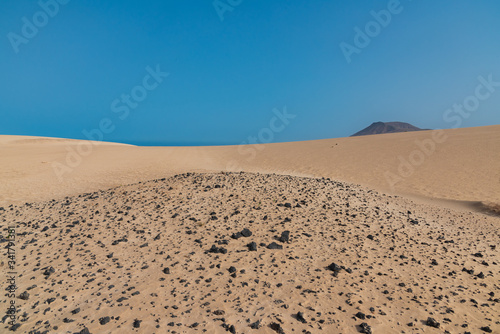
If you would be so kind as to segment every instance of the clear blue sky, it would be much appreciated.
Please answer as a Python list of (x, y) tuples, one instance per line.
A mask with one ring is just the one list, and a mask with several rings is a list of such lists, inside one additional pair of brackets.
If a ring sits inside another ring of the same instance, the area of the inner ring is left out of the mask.
[[(297, 115), (283, 130), (274, 133), (273, 142), (317, 139), (348, 136), (376, 121), (405, 121), (424, 128), (450, 128), (452, 123), (443, 121), (444, 110), (474, 94), (480, 75), (500, 82), (500, 0), (461, 0), (451, 1), (419, 0), (401, 0), (397, 13), (392, 13), (390, 22), (378, 32), (373, 30), (370, 44), (353, 53), (349, 64), (340, 46), (342, 42), (355, 46), (356, 26), (363, 30), (373, 18), (371, 11), (387, 10), (392, 1), (260, 0), (220, 0), (228, 9), (219, 15), (211, 0), (159, 1), (76, 1), (60, 0), (59, 8), (47, 5), (53, 17), (39, 12), (43, 9), (38, 1), (4, 0), (0, 3), (0, 134), (9, 134), (85, 138), (82, 131), (96, 129), (103, 118), (111, 120), (114, 130), (103, 135), (104, 140), (146, 145), (185, 145), (238, 144), (269, 126), (275, 108)], [(500, 86), (469, 117), (462, 120), (460, 127), (500, 124)], [(131, 107), (127, 116), (115, 109), (126, 106), (120, 99), (135, 88), (136, 97), (145, 91), (148, 97)], [(158, 64), (161, 71), (170, 73), (157, 86), (152, 77), (145, 81), (151, 91), (145, 90), (143, 83), (148, 65), (153, 71)], [(29, 29), (34, 22), (39, 25), (37, 33)], [(42, 0), (41, 3), (52, 3), (57, 0)]]

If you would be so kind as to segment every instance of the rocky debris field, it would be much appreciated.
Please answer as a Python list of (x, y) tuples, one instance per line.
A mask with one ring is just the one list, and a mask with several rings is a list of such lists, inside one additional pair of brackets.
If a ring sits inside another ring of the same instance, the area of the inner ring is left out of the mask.
[[(2, 317), (1, 332), (36, 333), (379, 333), (500, 333), (500, 281), (498, 248), (500, 218), (418, 204), (404, 198), (386, 195), (354, 185), (323, 179), (244, 173), (221, 173), (199, 174), (188, 173), (165, 179), (154, 180), (58, 200), (0, 208), (1, 235), (6, 236), (8, 225), (16, 224), (17, 289), (18, 325), (13, 328), (7, 324), (7, 316)], [(6, 289), (7, 258), (4, 254), (1, 273), (2, 285)], [(9, 301), (5, 291), (0, 306), (6, 311)], [(0, 245), (5, 249), (6, 241), (2, 236)]]

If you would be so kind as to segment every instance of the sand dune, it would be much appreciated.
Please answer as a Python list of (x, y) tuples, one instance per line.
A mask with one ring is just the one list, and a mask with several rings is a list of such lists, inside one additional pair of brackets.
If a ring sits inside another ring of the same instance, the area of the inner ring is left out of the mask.
[[(195, 147), (140, 147), (103, 143), (91, 146), (91, 153), (87, 155), (75, 153), (79, 147), (84, 149), (89, 143), (80, 141), (12, 136), (0, 136), (0, 204), (20, 203), (57, 198), (142, 181), (169, 176), (189, 171), (193, 172), (242, 171), (331, 178), (354, 183), (387, 192), (419, 197), (478, 202), (500, 203), (500, 125), (483, 127), (444, 130), (444, 142), (435, 143), (429, 154), (422, 153), (418, 143), (429, 143), (433, 138), (433, 131), (428, 131), (286, 143), (247, 146)], [(413, 158), (421, 158), (421, 164), (413, 166), (409, 173), (401, 175), (398, 170), (402, 164), (401, 160), (409, 161)], [(70, 166), (59, 173), (55, 172), (54, 166), (68, 166), (67, 160)], [(395, 177), (397, 182), (391, 188), (391, 183)]]
[(18, 332), (79, 333), (350, 333), (391, 333), (414, 332), (437, 333), (500, 332), (498, 230), (498, 218), (470, 213), (459, 213), (433, 206), (417, 204), (403, 198), (389, 196), (349, 184), (323, 179), (241, 173), (195, 174), (191, 173), (62, 199), (0, 209), (0, 223), (18, 221), (18, 304), (21, 308)]
[[(10, 327), (4, 315), (0, 332), (15, 328), (18, 333), (287, 333), (500, 333), (499, 236), (500, 125), (487, 127), (447, 130), (439, 135), (429, 131), (250, 146), (198, 147), (140, 147), (110, 143), (18, 136), (0, 136), (0, 245), (7, 245), (8, 226), (16, 227), (16, 303), (19, 307), (17, 328)], [(0, 281), (8, 282), (7, 258), (0, 260)], [(0, 303), (5, 310), (9, 301), (6, 294)]]

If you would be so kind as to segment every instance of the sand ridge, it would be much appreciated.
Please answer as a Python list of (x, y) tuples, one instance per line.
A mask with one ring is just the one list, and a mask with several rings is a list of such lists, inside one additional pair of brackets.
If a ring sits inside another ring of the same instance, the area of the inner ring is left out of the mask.
[[(436, 132), (428, 131), (262, 145), (206, 147), (141, 147), (111, 143), (19, 136), (0, 136), (0, 245), (5, 245), (9, 226), (16, 225), (18, 270), (16, 302), (20, 305), (18, 332), (25, 333), (253, 333), (359, 333), (444, 332), (452, 333), (499, 332), (498, 254), (500, 186), (500, 126), (444, 130), (445, 140), (439, 142), (407, 176), (398, 172), (402, 159), (411, 160)], [(403, 178), (392, 188), (388, 186), (387, 171)], [(53, 169), (60, 164), (70, 167), (61, 177)], [(6, 262), (2, 260), (1, 280), (6, 282)], [(91, 147), (90, 153), (75, 157), (75, 153)], [(2, 317), (2, 328), (7, 329), (6, 317)]]
[(2, 227), (15, 220), (18, 225), (19, 292), (24, 296), (19, 300), (21, 321), (17, 332), (27, 333), (31, 330), (52, 333), (312, 333), (394, 333), (409, 332), (435, 333), (500, 332), (498, 248), (499, 218), (415, 203), (402, 197), (387, 195), (362, 187), (329, 179), (243, 173), (186, 173), (180, 175), (49, 201), (6, 206), (0, 209)]
[(424, 154), (424, 160), (392, 187), (386, 176), (388, 172), (398, 176), (402, 159), (408, 161), (413, 154), (418, 157), (419, 144), (433, 139), (433, 131), (427, 131), (285, 143), (239, 146), (185, 147), (140, 147), (125, 145), (101, 143), (94, 145), (91, 154), (82, 157), (80, 162), (59, 178), (54, 170), (54, 164), (65, 164), (70, 152), (87, 143), (81, 141), (53, 142), (59, 144), (47, 144), (46, 140), (37, 143), (35, 138), (14, 136), (0, 136), (0, 205), (30, 201), (46, 200), (93, 191), (136, 182), (166, 177), (185, 172), (241, 171), (330, 178), (358, 184), (392, 194), (462, 201), (500, 203), (500, 125), (482, 127), (444, 130), (445, 142), (435, 143), (433, 154)]

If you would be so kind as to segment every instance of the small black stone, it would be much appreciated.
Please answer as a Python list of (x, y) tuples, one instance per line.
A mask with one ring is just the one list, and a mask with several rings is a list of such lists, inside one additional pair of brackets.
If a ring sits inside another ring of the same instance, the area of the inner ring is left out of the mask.
[(269, 326), (270, 328), (279, 334), (285, 334), (283, 329), (280, 324), (276, 323), (271, 323)]
[(290, 231), (284, 231), (283, 233), (282, 231), (281, 237), (280, 235), (279, 241), (283, 243), (289, 243), (290, 241)]
[(24, 292), (20, 294), (19, 297), (20, 299), (24, 300), (28, 300), (29, 298), (29, 294), (28, 292)]
[(238, 239), (244, 236), (242, 234), (241, 232), (236, 232), (238, 233), (233, 233), (231, 236), (232, 239)]
[(266, 247), (269, 249), (283, 249), (283, 246), (280, 245), (274, 242), (273, 242)]
[(465, 266), (462, 270), (462, 272), (465, 272), (471, 275), (474, 273), (474, 269), (466, 269)]
[(44, 275), (45, 275), (47, 279), (51, 274), (55, 272), (55, 269), (52, 267), (50, 267), (44, 271), (43, 274)]
[(365, 320), (366, 317), (364, 313), (360, 312), (359, 312), (355, 314), (355, 318), (356, 317), (362, 320)]
[(303, 323), (307, 323), (306, 319), (305, 319), (303, 314), (302, 312), (298, 312), (296, 316), (296, 319), (301, 322)]
[(15, 324), (10, 327), (11, 332), (12, 331), (15, 331), (22, 325), (18, 323)]
[(210, 253), (215, 253), (226, 254), (227, 252), (227, 250), (225, 248), (221, 247), (220, 248), (215, 246), (216, 245), (212, 245), (212, 247), (207, 251)]
[(335, 272), (339, 272), (341, 271), (341, 267), (335, 263), (331, 263), (328, 267), (328, 269)]
[(428, 317), (427, 322), (426, 320), (426, 325), (431, 327), (438, 328), (440, 327), (440, 323), (435, 320), (434, 318)]
[(240, 232), (243, 237), (249, 237), (253, 234), (252, 233), (249, 229), (246, 228), (244, 229)]
[(259, 329), (261, 326), (261, 320), (257, 320), (257, 321), (249, 325), (250, 328), (255, 329)]
[(367, 323), (363, 323), (360, 325), (361, 329), (361, 333), (368, 334), (372, 334), (371, 328)]

